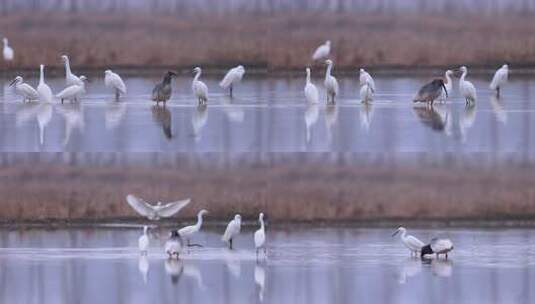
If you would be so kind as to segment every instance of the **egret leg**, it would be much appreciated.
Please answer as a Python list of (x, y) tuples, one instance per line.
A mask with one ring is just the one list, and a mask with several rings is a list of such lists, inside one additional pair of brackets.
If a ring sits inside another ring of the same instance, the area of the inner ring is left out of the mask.
[(229, 249), (233, 250), (232, 249), (233, 245), (232, 247), (233, 240), (232, 237), (229, 241)]
[(232, 99), (233, 95), (233, 86), (231, 83), (230, 88), (230, 96)]
[(118, 89), (117, 91), (116, 89), (115, 96), (116, 101), (119, 100), (119, 96), (120, 96)]
[(256, 248), (256, 258), (258, 261), (259, 250), (260, 249)]
[(497, 90), (497, 96), (499, 99), (500, 95), (500, 87), (498, 87)]

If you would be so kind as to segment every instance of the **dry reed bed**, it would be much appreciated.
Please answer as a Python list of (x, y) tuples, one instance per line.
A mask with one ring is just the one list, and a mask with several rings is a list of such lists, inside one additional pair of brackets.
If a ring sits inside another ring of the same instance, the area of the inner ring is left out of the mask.
[(9, 37), (17, 53), (16, 59), (10, 68), (35, 67), (41, 62), (52, 66), (60, 66), (59, 53), (70, 53), (74, 67), (137, 66), (190, 66), (196, 64), (207, 66), (224, 66), (240, 62), (252, 65), (277, 69), (301, 68), (309, 63), (310, 54), (318, 44), (329, 38), (334, 44), (334, 55), (338, 68), (355, 68), (359, 66), (429, 66), (465, 63), (470, 64), (496, 64), (506, 61), (516, 63), (535, 63), (535, 37), (532, 33), (535, 23), (532, 17), (507, 16), (493, 17), (468, 16), (450, 17), (438, 15), (432, 16), (407, 15), (399, 16), (388, 15), (320, 14), (279, 14), (273, 15), (250, 15), (222, 16), (212, 15), (180, 17), (166, 16), (155, 18), (149, 15), (118, 15), (20, 14), (0, 18), (0, 26), (3, 34)]
[(198, 168), (194, 167), (174, 168), (161, 166), (154, 169), (142, 166), (122, 166), (93, 167), (39, 164), (7, 166), (0, 169), (0, 188), (1, 198), (0, 219), (5, 221), (66, 220), (107, 220), (121, 218), (137, 218), (124, 199), (126, 193), (134, 193), (149, 200), (173, 200), (188, 196), (193, 198), (193, 203), (178, 216), (185, 219), (191, 217), (201, 208), (209, 208), (211, 219), (225, 219), (238, 211), (248, 218), (254, 218), (260, 210), (266, 212), (272, 220), (358, 220), (381, 219), (450, 219), (529, 218), (535, 215), (535, 170), (530, 166), (519, 168), (503, 166), (466, 169), (459, 166), (451, 168), (413, 165), (378, 165), (366, 164), (324, 165), (319, 162), (310, 162), (306, 164), (243, 165), (226, 168)]

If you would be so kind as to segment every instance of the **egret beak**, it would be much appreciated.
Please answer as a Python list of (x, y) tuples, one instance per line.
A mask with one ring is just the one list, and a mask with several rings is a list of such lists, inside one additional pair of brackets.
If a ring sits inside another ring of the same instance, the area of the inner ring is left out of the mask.
[(399, 230), (397, 230), (392, 234), (392, 238), (393, 237), (399, 233)]
[(449, 97), (448, 94), (447, 90), (443, 82), (442, 81), (442, 85), (441, 83), (443, 90), (444, 88), (444, 90), (446, 97)]
[(13, 86), (17, 81), (16, 77), (9, 85), (9, 87)]

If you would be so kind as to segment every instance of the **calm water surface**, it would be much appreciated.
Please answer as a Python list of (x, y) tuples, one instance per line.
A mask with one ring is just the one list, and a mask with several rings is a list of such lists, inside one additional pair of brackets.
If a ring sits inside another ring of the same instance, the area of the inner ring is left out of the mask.
[[(175, 93), (166, 108), (156, 108), (150, 100), (150, 93), (158, 78), (129, 78), (125, 80), (129, 93), (117, 103), (103, 84), (103, 80), (96, 78), (88, 85), (88, 94), (80, 104), (23, 104), (8, 86), (10, 79), (0, 78), (0, 128), (0, 151), (12, 152), (256, 152), (387, 152), (392, 154), (409, 152), (448, 153), (466, 153), (479, 152), (496, 154), (519, 153), (530, 156), (535, 155), (535, 147), (532, 138), (535, 133), (535, 123), (531, 122), (535, 112), (535, 78), (512, 78), (500, 100), (494, 98), (488, 88), (488, 76), (472, 79), (478, 89), (479, 99), (476, 106), (467, 108), (457, 92), (457, 79), (454, 84), (454, 94), (448, 103), (429, 108), (412, 106), (411, 99), (417, 90), (429, 78), (377, 77), (378, 96), (372, 105), (367, 106), (360, 104), (355, 78), (341, 78), (341, 96), (336, 106), (327, 106), (324, 102), (316, 106), (306, 106), (303, 95), (304, 80), (299, 78), (247, 77), (235, 90), (235, 98), (231, 100), (217, 85), (218, 79), (208, 76), (204, 79), (210, 90), (208, 107), (197, 107), (190, 88), (190, 77), (179, 77), (174, 84)], [(63, 89), (64, 79), (48, 79), (54, 93)], [(317, 77), (316, 82), (323, 96), (322, 79)], [(28, 82), (36, 86), (37, 80), (29, 78)]]
[(168, 230), (151, 229), (151, 248), (147, 259), (137, 253), (137, 241), (142, 229), (111, 227), (61, 230), (0, 231), (0, 298), (3, 303), (170, 303), (354, 303), (359, 302), (414, 303), (424, 298), (434, 303), (534, 303), (535, 291), (532, 284), (535, 280), (535, 230), (461, 230), (409, 230), (425, 241), (437, 234), (448, 236), (454, 241), (455, 249), (448, 261), (435, 259), (425, 262), (412, 258), (397, 238), (391, 238), (391, 229), (333, 228), (294, 228), (286, 230), (270, 227), (268, 231), (268, 258), (257, 262), (252, 245), (252, 231), (244, 231), (237, 240), (237, 250), (231, 252), (221, 247), (219, 231), (212, 230), (198, 235), (196, 242), (204, 244), (204, 248), (193, 248), (179, 261), (168, 261), (163, 253), (163, 246)]

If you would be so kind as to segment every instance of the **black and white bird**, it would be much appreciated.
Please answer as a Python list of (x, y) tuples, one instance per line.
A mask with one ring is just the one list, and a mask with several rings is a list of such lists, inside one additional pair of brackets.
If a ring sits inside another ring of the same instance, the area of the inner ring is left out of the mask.
[(166, 102), (171, 98), (172, 92), (172, 88), (171, 83), (172, 77), (176, 77), (178, 75), (174, 72), (170, 71), (168, 71), (165, 75), (161, 83), (158, 83), (154, 88), (152, 92), (152, 100), (159, 104), (159, 102), (163, 102), (165, 107)]
[(182, 251), (183, 245), (183, 240), (177, 230), (173, 230), (171, 233), (170, 238), (166, 241), (165, 246), (165, 252), (168, 256), (170, 259), (174, 258), (178, 259)]
[(453, 250), (454, 246), (451, 240), (446, 238), (440, 238), (434, 237), (436, 238), (431, 239), (430, 243), (426, 245), (421, 248), (421, 257), (424, 258), (426, 254), (427, 255), (432, 254), (436, 254), (437, 258), (439, 258), (441, 254), (445, 255), (446, 260), (448, 257), (448, 253)]
[(150, 220), (158, 220), (161, 218), (167, 218), (173, 216), (190, 203), (191, 199), (186, 199), (168, 203), (164, 205), (162, 202), (158, 202), (154, 206), (137, 197), (129, 193), (126, 198), (127, 202), (136, 212)]
[(434, 101), (440, 97), (443, 92), (445, 92), (447, 98), (447, 90), (444, 83), (444, 79), (435, 79), (429, 83), (425, 84), (418, 92), (414, 98), (412, 102), (422, 102), (429, 103), (433, 104)]

